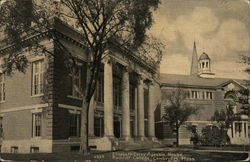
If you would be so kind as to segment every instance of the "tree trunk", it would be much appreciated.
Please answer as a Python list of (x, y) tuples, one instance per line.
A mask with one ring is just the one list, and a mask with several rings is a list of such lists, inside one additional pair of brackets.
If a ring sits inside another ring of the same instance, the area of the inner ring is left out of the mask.
[(179, 127), (177, 122), (176, 127), (176, 147), (180, 146), (179, 145)]
[(81, 150), (80, 149), (81, 153), (88, 154), (89, 152), (89, 143), (88, 138), (89, 132), (88, 134), (89, 130), (88, 126), (89, 120), (89, 114), (88, 116), (89, 112), (90, 102), (86, 102), (84, 97), (82, 105), (81, 118), (81, 148), (80, 146)]

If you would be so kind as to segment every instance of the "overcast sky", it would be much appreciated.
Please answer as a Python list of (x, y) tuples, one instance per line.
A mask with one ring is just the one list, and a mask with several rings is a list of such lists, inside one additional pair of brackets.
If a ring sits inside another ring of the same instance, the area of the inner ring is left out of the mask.
[(184, 74), (190, 74), (191, 60), (194, 40), (196, 41), (198, 56), (203, 52), (206, 52), (212, 60), (212, 70), (216, 75), (217, 77), (221, 77), (246, 79), (248, 75), (241, 71), (245, 68), (245, 65), (239, 63), (241, 54), (246, 54), (250, 55), (250, 7), (247, 0), (162, 0), (162, 2), (158, 9), (154, 14), (155, 23), (151, 30), (154, 35), (162, 40), (166, 46), (161, 66), (161, 73)]

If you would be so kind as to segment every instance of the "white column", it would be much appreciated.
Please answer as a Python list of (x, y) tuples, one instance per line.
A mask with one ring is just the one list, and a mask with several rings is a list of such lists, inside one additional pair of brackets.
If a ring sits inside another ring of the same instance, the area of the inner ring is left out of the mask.
[(137, 100), (138, 96), (138, 92), (136, 87), (135, 89), (135, 102), (134, 117), (134, 129), (133, 127), (134, 131), (134, 136), (137, 137), (138, 135), (138, 124), (137, 126), (138, 119), (137, 121), (138, 118), (137, 116), (138, 106), (137, 102), (138, 104), (138, 98)]
[(233, 136), (235, 139), (236, 135), (236, 126), (234, 121), (233, 123)]
[(144, 126), (144, 94), (143, 83), (144, 85), (142, 78), (137, 78), (139, 79), (138, 86), (138, 108), (137, 115), (138, 119), (137, 117), (138, 123), (138, 137), (142, 139), (145, 137)]
[(125, 68), (123, 69), (122, 86), (122, 137), (126, 140), (127, 140), (131, 137), (130, 130), (130, 116), (129, 93), (129, 73), (127, 69)]
[(149, 138), (153, 139), (155, 136), (155, 117), (154, 115), (155, 105), (154, 94), (155, 96), (154, 91), (154, 85), (151, 83), (149, 83), (148, 96), (149, 94), (148, 101), (148, 134)]
[(104, 135), (108, 137), (114, 137), (113, 119), (113, 77), (112, 68), (112, 64), (110, 60), (107, 60), (104, 65)]

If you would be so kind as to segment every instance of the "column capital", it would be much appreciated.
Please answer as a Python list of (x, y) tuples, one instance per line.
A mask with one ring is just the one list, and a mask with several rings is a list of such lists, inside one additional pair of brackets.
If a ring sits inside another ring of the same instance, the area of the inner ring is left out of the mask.
[(115, 62), (115, 61), (112, 57), (108, 56), (107, 56), (103, 58), (102, 62), (105, 64), (105, 63), (110, 64), (114, 64)]
[(144, 82), (146, 78), (145, 76), (139, 73), (137, 73), (137, 84), (141, 84), (144, 83)]
[(153, 81), (147, 78), (146, 78), (144, 82), (146, 83), (144, 84), (148, 84), (146, 85), (150, 86), (154, 85)]
[(126, 72), (131, 73), (133, 70), (130, 66), (126, 65), (121, 65), (123, 72)]

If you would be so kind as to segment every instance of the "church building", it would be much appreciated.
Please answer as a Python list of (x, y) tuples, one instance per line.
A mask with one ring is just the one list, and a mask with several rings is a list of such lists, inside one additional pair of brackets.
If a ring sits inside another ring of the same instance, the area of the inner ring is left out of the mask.
[[(162, 93), (178, 88), (180, 88), (188, 92), (188, 97), (185, 101), (194, 107), (198, 108), (198, 112), (196, 115), (192, 115), (181, 127), (179, 130), (179, 138), (180, 144), (191, 144), (190, 138), (191, 136), (191, 131), (186, 128), (191, 125), (196, 127), (199, 134), (201, 134), (201, 131), (205, 126), (215, 124), (217, 121), (211, 121), (211, 118), (216, 110), (220, 111), (221, 109), (225, 109), (229, 102), (234, 102), (234, 112), (238, 113), (241, 105), (237, 101), (239, 95), (237, 92), (238, 90), (243, 89), (249, 88), (244, 80), (237, 79), (221, 78), (216, 78), (216, 74), (212, 72), (212, 61), (208, 54), (204, 52), (198, 58), (197, 53), (196, 47), (196, 43), (194, 43), (190, 75), (165, 74), (161, 73), (160, 78), (161, 85), (161, 89)], [(228, 134), (230, 138), (231, 144), (245, 144), (249, 142), (249, 120), (246, 115), (242, 115), (240, 121), (233, 122), (232, 130), (228, 130)], [(156, 119), (157, 137), (161, 139), (167, 143), (173, 143), (175, 139), (171, 130), (166, 122), (162, 121), (162, 117), (164, 114), (164, 107), (167, 106), (167, 99), (162, 97), (161, 103), (162, 105), (160, 110)]]

